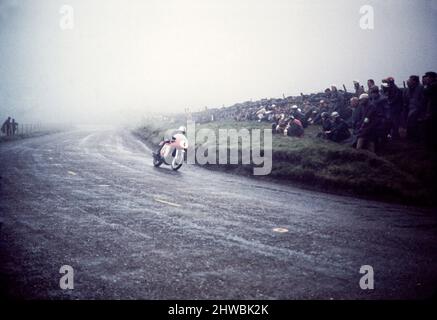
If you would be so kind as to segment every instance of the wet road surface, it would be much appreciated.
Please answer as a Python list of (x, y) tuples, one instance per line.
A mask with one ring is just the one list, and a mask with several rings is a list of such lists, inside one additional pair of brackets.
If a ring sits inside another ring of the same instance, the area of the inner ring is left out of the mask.
[[(184, 165), (179, 172), (172, 172), (169, 167), (153, 168), (149, 149), (126, 130), (107, 128), (83, 128), (78, 130), (0, 144), (0, 262), (2, 293), (8, 297), (50, 299), (347, 299), (429, 298), (434, 294), (437, 282), (437, 220), (434, 210), (417, 208), (320, 193), (208, 170), (196, 166)], [(359, 285), (361, 265), (373, 266), (375, 282), (375, 290), (362, 290)], [(74, 270), (74, 290), (59, 289), (60, 270), (61, 265), (71, 265)]]

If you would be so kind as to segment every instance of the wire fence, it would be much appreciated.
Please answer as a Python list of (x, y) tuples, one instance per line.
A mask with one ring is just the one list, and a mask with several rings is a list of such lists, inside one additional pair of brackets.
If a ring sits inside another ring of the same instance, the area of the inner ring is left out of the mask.
[(18, 123), (15, 127), (15, 131), (12, 125), (10, 126), (9, 131), (6, 127), (4, 131), (0, 131), (0, 137), (19, 136), (28, 136), (40, 133), (60, 131), (71, 129), (73, 126), (72, 124), (60, 123), (49, 123), (51, 124), (45, 123)]

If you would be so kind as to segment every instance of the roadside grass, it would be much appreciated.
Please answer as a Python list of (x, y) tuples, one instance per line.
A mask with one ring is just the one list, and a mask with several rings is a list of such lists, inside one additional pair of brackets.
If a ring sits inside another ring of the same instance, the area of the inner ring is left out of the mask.
[[(425, 147), (414, 145), (404, 141), (389, 143), (378, 155), (365, 151), (356, 150), (347, 145), (335, 143), (317, 138), (317, 134), (320, 130), (318, 126), (311, 126), (305, 130), (305, 136), (301, 138), (286, 137), (281, 135), (274, 135), (272, 149), (273, 164), (271, 173), (267, 176), (253, 176), (253, 165), (205, 165), (208, 169), (219, 170), (264, 179), (268, 179), (288, 183), (298, 184), (301, 186), (333, 193), (344, 193), (409, 204), (422, 205), (435, 205), (437, 201), (433, 195), (437, 176), (434, 163), (435, 155)], [(136, 134), (151, 147), (155, 147), (162, 140), (165, 130), (176, 126), (168, 123), (151, 123), (135, 130)], [(220, 121), (211, 123), (196, 125), (196, 131), (206, 127), (218, 133), (218, 129), (270, 129), (271, 125), (267, 123), (249, 122)]]
[(16, 134), (13, 136), (0, 136), (0, 143), (5, 142), (19, 140), (35, 137), (43, 136), (44, 135), (56, 133), (62, 131), (60, 130), (46, 130), (42, 131), (39, 131), (31, 133), (22, 133)]

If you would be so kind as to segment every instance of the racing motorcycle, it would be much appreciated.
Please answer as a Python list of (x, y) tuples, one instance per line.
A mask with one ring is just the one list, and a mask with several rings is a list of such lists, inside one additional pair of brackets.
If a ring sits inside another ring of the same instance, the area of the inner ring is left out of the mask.
[(188, 141), (185, 135), (179, 133), (174, 135), (171, 140), (166, 140), (161, 142), (160, 145), (161, 149), (160, 149), (159, 153), (155, 152), (153, 154), (153, 164), (156, 168), (163, 164), (171, 166), (172, 170), (178, 170), (182, 165), (184, 161), (186, 151), (188, 147)]

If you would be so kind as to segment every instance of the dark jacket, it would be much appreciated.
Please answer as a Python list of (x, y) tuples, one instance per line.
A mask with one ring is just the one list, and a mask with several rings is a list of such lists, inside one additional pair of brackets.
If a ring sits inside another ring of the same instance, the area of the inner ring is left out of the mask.
[(402, 113), (403, 104), (403, 101), (402, 90), (400, 89), (395, 85), (392, 86), (387, 89), (387, 101), (390, 112), (390, 118), (398, 116)]
[(425, 109), (424, 100), (424, 90), (423, 86), (419, 85), (414, 88), (410, 88), (406, 90), (405, 97), (405, 101), (408, 121), (416, 121), (420, 116), (424, 114)]
[(344, 141), (344, 140), (348, 139), (351, 135), (347, 124), (343, 119), (339, 118), (337, 118), (334, 122), (332, 126), (332, 128), (330, 134), (328, 134), (328, 138), (333, 141), (338, 142)]
[(363, 138), (371, 140), (376, 140), (378, 136), (378, 130), (380, 126), (380, 117), (381, 117), (380, 113), (375, 105), (369, 102), (367, 105), (363, 105), (362, 114), (360, 121), (360, 128), (358, 131), (357, 135), (359, 138)]
[(354, 135), (357, 135), (359, 130), (360, 130), (362, 124), (361, 123), (363, 115), (363, 107), (360, 103), (353, 111), (353, 113), (351, 118), (349, 121), (349, 125)]
[(322, 131), (324, 132), (326, 131), (330, 131), (332, 128), (332, 123), (330, 119), (329, 118), (327, 119), (323, 119), (322, 117), (321, 123), (322, 127)]
[(428, 104), (427, 107), (427, 111), (433, 120), (437, 120), (437, 81), (436, 81), (427, 86), (427, 87), (424, 91), (424, 95), (426, 96)]

